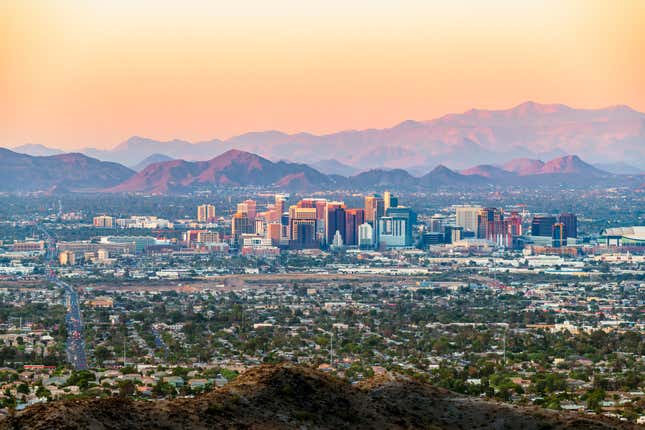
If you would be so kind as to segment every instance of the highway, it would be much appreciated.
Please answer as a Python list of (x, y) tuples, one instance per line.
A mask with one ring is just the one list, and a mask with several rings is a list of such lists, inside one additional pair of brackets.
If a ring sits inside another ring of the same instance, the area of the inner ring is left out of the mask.
[(64, 290), (67, 306), (67, 313), (65, 319), (67, 330), (67, 339), (66, 352), (68, 361), (77, 370), (85, 370), (88, 368), (87, 363), (83, 333), (83, 328), (78, 295), (77, 291), (70, 285), (57, 278), (55, 271), (50, 267), (55, 254), (55, 240), (47, 231), (44, 227), (38, 225), (38, 229), (44, 234), (47, 240), (48, 279), (59, 287)]

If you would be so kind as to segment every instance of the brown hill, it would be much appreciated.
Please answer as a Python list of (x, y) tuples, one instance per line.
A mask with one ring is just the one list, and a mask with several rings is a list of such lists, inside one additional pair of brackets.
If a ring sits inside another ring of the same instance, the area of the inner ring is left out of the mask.
[(220, 429), (228, 428), (247, 429), (462, 429), (603, 429), (636, 428), (635, 426), (606, 419), (528, 408), (515, 407), (462, 396), (418, 382), (402, 378), (384, 377), (369, 380), (354, 386), (318, 371), (289, 364), (276, 365), (264, 365), (253, 368), (225, 387), (194, 398), (152, 402), (116, 399), (72, 400), (36, 405), (0, 422), (0, 429)]
[(115, 163), (102, 161), (77, 153), (70, 153), (47, 156), (32, 156), (11, 151), (0, 147), (0, 191), (13, 192), (24, 192), (50, 190), (55, 188), (79, 191), (99, 189), (116, 185), (131, 177), (135, 173), (126, 167)]
[(108, 190), (114, 192), (151, 192), (156, 193), (179, 192), (216, 186), (276, 186), (293, 189), (318, 188), (330, 185), (332, 181), (325, 175), (306, 165), (281, 161), (276, 163), (252, 153), (236, 150), (230, 150), (208, 161), (192, 162), (181, 160), (175, 160), (153, 164), (121, 184)]

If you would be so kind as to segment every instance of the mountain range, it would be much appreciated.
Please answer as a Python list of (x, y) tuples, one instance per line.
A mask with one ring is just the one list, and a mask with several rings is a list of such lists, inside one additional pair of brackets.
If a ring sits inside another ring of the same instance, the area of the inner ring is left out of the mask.
[(541, 429), (602, 430), (637, 429), (638, 425), (599, 415), (590, 415), (525, 406), (511, 405), (461, 395), (407, 377), (394, 374), (377, 375), (354, 384), (314, 369), (284, 363), (275, 365), (263, 365), (251, 368), (224, 386), (190, 398), (150, 401), (102, 397), (65, 400), (36, 404), (16, 413), (0, 419), (0, 430), (83, 429), (163, 429), (167, 430), (192, 429), (360, 429), (427, 429), (431, 430), (458, 429), (514, 429), (537, 430)]
[(45, 156), (31, 156), (0, 148), (0, 191), (9, 192), (54, 191), (88, 191), (101, 189), (119, 184), (132, 176), (135, 172), (126, 167), (116, 163), (102, 161), (77, 153), (73, 153)]
[(615, 175), (596, 168), (574, 155), (559, 157), (547, 162), (525, 158), (512, 160), (502, 165), (480, 165), (459, 171), (440, 165), (423, 175), (414, 176), (404, 169), (371, 169), (349, 176), (323, 173), (306, 164), (284, 161), (274, 162), (255, 154), (238, 150), (230, 150), (210, 160), (193, 162), (183, 160), (153, 161), (138, 173), (117, 163), (105, 162), (75, 153), (50, 156), (29, 156), (0, 148), (0, 192), (62, 191), (98, 191), (114, 193), (180, 193), (213, 189), (219, 187), (254, 187), (299, 192), (339, 189), (352, 190), (376, 190), (388, 188), (404, 191), (422, 191), (441, 187), (457, 189), (497, 186), (551, 186), (642, 185), (643, 175)]
[[(573, 154), (584, 154), (586, 160), (592, 163), (611, 164), (615, 167), (625, 163), (641, 171), (645, 168), (645, 114), (624, 106), (615, 106), (599, 109), (577, 109), (561, 104), (544, 104), (526, 102), (509, 109), (501, 110), (473, 109), (463, 113), (446, 115), (429, 121), (405, 121), (391, 128), (342, 131), (323, 135), (304, 133), (289, 134), (276, 131), (252, 132), (224, 140), (216, 139), (192, 143), (184, 140), (161, 141), (135, 136), (109, 150), (86, 148), (80, 151), (89, 156), (131, 166), (154, 154), (162, 154), (171, 158), (193, 161), (207, 160), (230, 149), (236, 149), (259, 154), (273, 161), (288, 159), (293, 162), (307, 163), (319, 168), (326, 173), (347, 175), (369, 168), (402, 168), (415, 173), (426, 172), (439, 164), (449, 165), (453, 168), (464, 169), (476, 164), (504, 163), (516, 158), (547, 159)], [(33, 155), (45, 155), (43, 147), (26, 149), (41, 152)]]

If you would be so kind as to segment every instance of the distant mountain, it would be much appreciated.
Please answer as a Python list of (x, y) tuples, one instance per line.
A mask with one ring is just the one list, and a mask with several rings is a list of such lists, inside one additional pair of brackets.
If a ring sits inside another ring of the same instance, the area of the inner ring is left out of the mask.
[(340, 162), (334, 159), (329, 159), (327, 160), (322, 160), (308, 164), (313, 168), (321, 172), (330, 175), (351, 176), (356, 174), (361, 170), (359, 169)]
[(145, 169), (147, 167), (152, 164), (174, 160), (172, 158), (163, 154), (152, 154), (140, 162), (130, 168), (138, 172)]
[(462, 175), (473, 176), (478, 176), (498, 181), (508, 181), (514, 179), (517, 175), (514, 173), (492, 165), (480, 165), (459, 171)]
[(610, 175), (609, 173), (599, 169), (585, 162), (575, 155), (569, 155), (556, 158), (545, 163), (541, 160), (523, 159), (519, 159), (513, 160), (505, 164), (502, 168), (505, 171), (514, 173), (520, 176), (540, 175), (551, 174), (574, 174), (597, 177), (605, 177)]
[[(344, 131), (325, 135), (304, 133), (290, 134), (274, 131), (248, 133), (225, 140), (216, 139), (194, 143), (181, 140), (159, 141), (134, 136), (111, 150), (103, 151), (89, 148), (82, 151), (96, 158), (128, 164), (136, 163), (155, 153), (163, 153), (174, 159), (207, 160), (229, 149), (237, 149), (259, 154), (271, 160), (289, 160), (313, 165), (330, 157), (360, 169), (377, 168), (401, 168), (427, 171), (431, 166), (442, 164), (464, 169), (477, 164), (503, 164), (516, 158), (547, 159), (572, 154), (583, 154), (588, 162), (611, 163), (645, 159), (645, 114), (624, 106), (616, 106), (599, 109), (576, 109), (560, 104), (542, 104), (527, 102), (506, 110), (487, 110), (473, 109), (463, 113), (446, 115), (429, 121), (405, 121), (391, 128)], [(342, 173), (337, 170), (328, 170), (329, 173)], [(328, 171), (320, 164), (321, 170)]]
[(544, 162), (540, 160), (535, 159), (523, 158), (517, 158), (519, 159), (514, 159), (506, 163), (502, 166), (502, 169), (511, 172), (515, 173), (521, 176), (540, 174), (542, 169), (544, 166)]
[(254, 154), (237, 150), (230, 150), (208, 161), (192, 162), (181, 160), (176, 160), (153, 164), (121, 184), (110, 189), (111, 192), (146, 192), (157, 193), (178, 192), (220, 186), (252, 186), (267, 187), (274, 186), (286, 189), (295, 190), (318, 189), (328, 187), (333, 184), (333, 179), (306, 165), (281, 161), (276, 163)]
[(32, 156), (24, 154), (20, 154), (4, 148), (0, 148), (0, 191), (7, 192), (24, 192), (57, 190), (61, 192), (70, 191), (94, 190), (117, 185), (133, 175), (133, 171), (119, 164), (101, 161), (76, 153), (63, 154), (50, 156)]
[(64, 153), (64, 152), (58, 149), (46, 147), (46, 146), (38, 144), (26, 144), (11, 149), (15, 152), (28, 155), (35, 156), (45, 156), (56, 155)]
[(419, 187), (419, 179), (412, 176), (406, 171), (402, 169), (385, 170), (383, 169), (373, 169), (358, 174), (349, 178), (351, 185), (356, 188), (368, 188), (391, 187), (401, 189), (407, 189)]

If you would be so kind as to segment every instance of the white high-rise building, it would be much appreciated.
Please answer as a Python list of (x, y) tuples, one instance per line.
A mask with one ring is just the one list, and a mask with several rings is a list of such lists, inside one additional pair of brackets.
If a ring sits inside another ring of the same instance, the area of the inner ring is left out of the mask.
[(367, 223), (363, 223), (358, 228), (358, 244), (360, 249), (369, 249), (373, 248), (374, 244), (374, 231), (372, 226)]
[(462, 227), (466, 231), (477, 233), (478, 229), (478, 215), (481, 208), (480, 206), (456, 206), (456, 225)]

